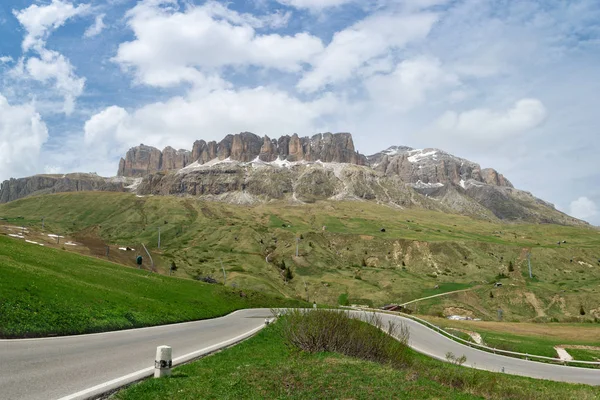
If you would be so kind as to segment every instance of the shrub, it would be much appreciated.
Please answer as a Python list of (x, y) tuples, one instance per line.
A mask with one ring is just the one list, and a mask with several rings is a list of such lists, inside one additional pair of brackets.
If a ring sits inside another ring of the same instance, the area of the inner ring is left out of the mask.
[(489, 296), (492, 300), (494, 297), (493, 292), (490, 291)]
[(514, 266), (512, 261), (509, 261), (509, 265), (508, 268), (509, 272), (514, 272)]
[(584, 316), (586, 313), (582, 304), (580, 307), (580, 312), (579, 312), (581, 316)]
[(342, 293), (338, 298), (338, 304), (340, 305), (347, 306), (350, 304), (348, 298), (348, 293)]
[(308, 311), (296, 309), (288, 312), (282, 320), (283, 334), (286, 340), (292, 345), (304, 351), (313, 353), (320, 352), (335, 352), (365, 360), (388, 364), (396, 368), (409, 366), (411, 359), (410, 351), (407, 346), (409, 335), (408, 329), (403, 325), (397, 325), (392, 323), (384, 324), (381, 318), (375, 314), (363, 314), (364, 321), (352, 318), (348, 312), (331, 310), (324, 310)]

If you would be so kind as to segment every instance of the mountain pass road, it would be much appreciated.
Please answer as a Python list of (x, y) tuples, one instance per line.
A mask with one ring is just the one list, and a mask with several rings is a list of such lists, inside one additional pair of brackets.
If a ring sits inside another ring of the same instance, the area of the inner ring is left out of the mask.
[[(0, 374), (0, 399), (16, 399), (29, 400), (54, 399), (69, 400), (89, 398), (153, 374), (156, 346), (167, 345), (173, 347), (173, 360), (175, 365), (231, 345), (252, 335), (264, 326), (265, 319), (273, 316), (269, 309), (251, 309), (237, 311), (224, 317), (200, 321), (146, 328), (86, 335), (36, 339), (0, 340), (0, 358), (3, 364)], [(600, 385), (600, 370), (547, 364), (513, 358), (486, 352), (460, 344), (412, 320), (400, 316), (378, 313), (384, 323), (393, 322), (406, 324), (410, 332), (409, 345), (417, 351), (441, 360), (446, 360), (446, 355), (449, 351), (457, 357), (466, 356), (464, 366), (491, 371), (557, 381)], [(367, 315), (362, 311), (350, 311), (351, 315), (361, 318)]]

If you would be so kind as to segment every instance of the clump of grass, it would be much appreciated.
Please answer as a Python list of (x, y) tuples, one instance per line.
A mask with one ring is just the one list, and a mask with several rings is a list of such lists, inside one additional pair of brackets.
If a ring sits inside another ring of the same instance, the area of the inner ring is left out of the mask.
[(334, 352), (361, 359), (389, 365), (395, 368), (402, 368), (408, 366), (411, 362), (410, 351), (407, 345), (409, 337), (408, 329), (403, 325), (399, 325), (389, 322), (386, 327), (381, 318), (375, 314), (366, 314), (363, 321), (352, 318), (346, 311), (324, 310), (308, 311), (296, 309), (289, 311), (283, 319), (283, 335), (290, 344), (304, 351), (312, 353), (323, 352)]

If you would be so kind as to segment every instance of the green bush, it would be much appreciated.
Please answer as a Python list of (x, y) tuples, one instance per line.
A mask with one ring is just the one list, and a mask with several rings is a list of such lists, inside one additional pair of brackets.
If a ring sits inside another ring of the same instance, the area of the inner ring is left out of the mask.
[(338, 298), (338, 304), (340, 305), (347, 306), (350, 304), (348, 298), (348, 293), (342, 293)]
[(290, 311), (282, 318), (283, 328), (283, 335), (290, 345), (310, 353), (325, 352), (334, 352), (366, 360), (387, 364), (396, 368), (402, 368), (411, 364), (411, 353), (407, 345), (409, 337), (408, 329), (403, 325), (397, 325), (390, 322), (386, 327), (381, 318), (375, 314), (365, 314), (364, 321), (352, 318), (347, 311), (323, 310), (310, 311), (296, 309)]

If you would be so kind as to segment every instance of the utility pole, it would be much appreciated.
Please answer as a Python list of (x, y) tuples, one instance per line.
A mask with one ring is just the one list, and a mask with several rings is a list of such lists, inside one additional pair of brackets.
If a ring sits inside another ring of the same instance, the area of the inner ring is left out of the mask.
[(46, 229), (45, 228), (45, 217), (42, 217), (42, 230)]
[(151, 263), (151, 268), (153, 272), (154, 270), (154, 265), (153, 260), (149, 252), (144, 244), (142, 242), (142, 245), (147, 254), (150, 259)]
[(532, 271), (531, 262), (530, 258), (531, 254), (532, 253), (528, 252), (528, 262), (529, 276), (531, 280), (532, 276)]
[(221, 257), (220, 259), (220, 263), (221, 263), (222, 270), (224, 277), (224, 287), (226, 284), (226, 274), (222, 261)]
[(299, 255), (299, 240), (300, 240), (298, 236), (296, 239), (296, 257), (300, 256)]
[(161, 234), (160, 227), (158, 227), (158, 249), (160, 249)]

